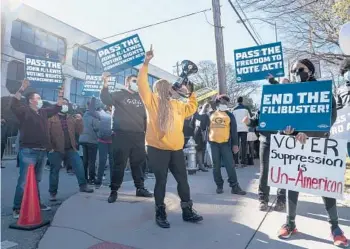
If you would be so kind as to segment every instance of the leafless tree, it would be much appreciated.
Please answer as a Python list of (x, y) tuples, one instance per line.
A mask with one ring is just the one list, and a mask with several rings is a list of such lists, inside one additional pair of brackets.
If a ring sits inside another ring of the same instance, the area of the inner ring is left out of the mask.
[(267, 23), (276, 23), (280, 40), (282, 40), (284, 45), (284, 49), (288, 57), (298, 58), (303, 57), (309, 57), (327, 62), (328, 63), (337, 65), (346, 57), (340, 50), (338, 41), (338, 37), (340, 26), (350, 19), (350, 15), (343, 11), (346, 7), (350, 8), (350, 0), (237, 0), (239, 5), (248, 13), (249, 19)]
[[(256, 83), (237, 83), (234, 69), (232, 64), (226, 64), (226, 76), (227, 90), (227, 94), (230, 98), (232, 103), (234, 104), (239, 96), (246, 97), (255, 92), (260, 86)], [(217, 82), (218, 84), (217, 75), (218, 73), (216, 63), (209, 61), (201, 61), (197, 64), (198, 66), (198, 73), (194, 75), (192, 79), (197, 85), (198, 88), (204, 87), (208, 87), (213, 89), (217, 89)]]

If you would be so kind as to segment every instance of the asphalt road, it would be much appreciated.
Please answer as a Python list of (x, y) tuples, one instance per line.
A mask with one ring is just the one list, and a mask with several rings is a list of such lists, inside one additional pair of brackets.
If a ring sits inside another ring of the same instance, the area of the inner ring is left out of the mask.
[[(14, 194), (18, 176), (18, 168), (16, 168), (15, 161), (3, 161), (3, 164), (6, 168), (1, 169), (1, 244), (1, 249), (36, 249), (37, 245), (47, 228), (45, 227), (32, 231), (25, 231), (9, 229), (9, 225), (17, 221), (12, 218), (12, 206)], [(59, 188), (57, 197), (59, 201), (55, 203), (49, 201), (49, 195), (48, 191), (49, 181), (49, 170), (44, 170), (42, 180), (40, 184), (40, 189), (42, 201), (46, 204), (52, 207), (52, 211), (43, 211), (42, 214), (44, 219), (52, 220), (60, 204), (69, 197), (78, 192), (78, 184), (75, 175), (71, 175), (67, 174), (65, 169), (61, 169), (60, 176)], [(106, 170), (106, 179), (103, 187), (107, 187), (109, 183), (109, 170)], [(126, 172), (124, 179), (124, 181), (132, 180), (130, 172)]]

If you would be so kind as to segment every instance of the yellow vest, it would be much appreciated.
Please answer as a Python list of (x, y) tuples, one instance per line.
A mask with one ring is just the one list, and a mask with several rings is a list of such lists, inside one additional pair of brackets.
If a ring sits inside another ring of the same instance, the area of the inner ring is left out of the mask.
[(228, 142), (230, 138), (230, 134), (231, 120), (227, 113), (219, 111), (216, 111), (210, 115), (209, 136), (209, 141), (219, 143), (223, 143)]

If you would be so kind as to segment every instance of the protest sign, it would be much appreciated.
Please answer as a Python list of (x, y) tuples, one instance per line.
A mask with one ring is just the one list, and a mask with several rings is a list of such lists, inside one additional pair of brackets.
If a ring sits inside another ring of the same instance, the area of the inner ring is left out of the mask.
[(308, 138), (306, 144), (303, 145), (292, 136), (272, 135), (271, 139), (268, 180), (268, 186), (275, 187), (322, 196), (339, 199), (342, 199), (344, 188), (344, 176), (346, 168), (346, 140), (340, 140), (321, 138)]
[[(102, 76), (99, 74), (87, 74), (85, 78), (85, 81), (82, 93), (82, 95), (87, 96), (99, 96), (101, 90), (103, 86)], [(117, 79), (117, 77), (115, 76), (110, 76), (109, 79), (108, 87), (110, 91), (114, 91)]]
[(332, 101), (332, 81), (319, 81), (317, 82), (299, 83), (293, 84), (271, 85), (265, 85), (263, 86), (260, 110), (259, 126), (257, 130), (264, 131), (270, 131), (283, 130), (289, 125), (297, 131), (329, 131), (331, 127)]
[(338, 110), (337, 113), (337, 119), (335, 123), (333, 125), (330, 131), (331, 135), (331, 138), (336, 139), (342, 139), (346, 140), (350, 143), (350, 106), (344, 106), (343, 108)]
[(25, 55), (25, 76), (29, 81), (32, 87), (37, 88), (50, 88), (55, 89), (61, 86), (63, 82), (62, 67), (61, 62), (55, 60), (44, 58), (36, 57), (29, 55)]
[(136, 66), (142, 63), (145, 57), (145, 52), (142, 44), (140, 40), (138, 35), (134, 35), (124, 39), (111, 44), (105, 46), (97, 50), (101, 63), (103, 67), (104, 71), (107, 71), (115, 73), (122, 71), (128, 68)]
[(273, 43), (264, 45), (234, 50), (234, 55), (236, 75), (236, 79), (238, 83), (246, 82), (265, 79), (271, 74), (276, 77), (280, 77), (284, 76), (284, 68), (282, 48), (281, 42), (276, 42), (278, 43)]

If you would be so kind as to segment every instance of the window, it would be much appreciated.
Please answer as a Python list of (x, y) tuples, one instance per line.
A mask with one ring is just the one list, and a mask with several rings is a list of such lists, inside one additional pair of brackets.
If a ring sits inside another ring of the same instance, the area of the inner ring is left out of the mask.
[(83, 87), (84, 83), (84, 80), (76, 78), (73, 78), (71, 81), (71, 85), (70, 92), (71, 90), (70, 97), (70, 101), (77, 104), (78, 106), (83, 107), (86, 105), (89, 98), (90, 97), (84, 97), (82, 94)]
[(75, 69), (84, 72), (91, 74), (102, 74), (103, 70), (102, 71), (102, 66), (100, 62), (99, 58), (96, 52), (92, 50), (79, 46), (75, 46), (73, 52), (73, 65)]
[(13, 94), (17, 92), (21, 85), (21, 82), (24, 78), (24, 63), (16, 61), (10, 61), (8, 65), (7, 76), (6, 83), (6, 87), (9, 91), (9, 92)]
[(26, 23), (19, 20), (12, 21), (11, 45), (14, 49), (20, 52), (33, 55), (35, 56), (44, 57), (49, 53), (50, 58), (62, 61), (64, 60), (66, 52), (66, 44), (63, 38), (61, 38), (46, 31)]

